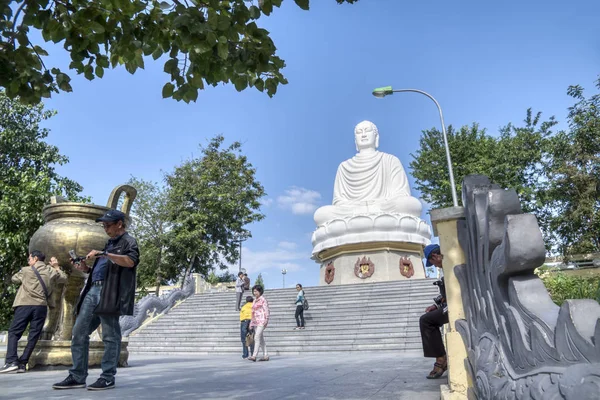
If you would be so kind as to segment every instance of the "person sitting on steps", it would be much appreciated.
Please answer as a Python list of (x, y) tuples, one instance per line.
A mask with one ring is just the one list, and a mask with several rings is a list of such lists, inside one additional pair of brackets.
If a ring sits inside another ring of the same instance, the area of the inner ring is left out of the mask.
[[(441, 377), (447, 369), (447, 357), (440, 330), (441, 327), (449, 322), (444, 282), (443, 278), (438, 284), (440, 291), (440, 296), (433, 300), (437, 303), (427, 307), (425, 314), (422, 315), (419, 322), (421, 334), (424, 357), (436, 357), (433, 370), (428, 374), (427, 379), (436, 379)], [(425, 247), (424, 252), (427, 267), (432, 266), (442, 269), (442, 264), (443, 256), (440, 251), (440, 246), (437, 244), (432, 244)]]

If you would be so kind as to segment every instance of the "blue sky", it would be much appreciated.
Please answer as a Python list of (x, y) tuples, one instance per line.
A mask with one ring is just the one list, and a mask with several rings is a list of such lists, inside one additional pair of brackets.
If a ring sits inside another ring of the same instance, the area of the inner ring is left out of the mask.
[[(381, 150), (398, 156), (409, 173), (410, 153), (416, 151), (421, 130), (440, 126), (437, 111), (428, 98), (415, 94), (400, 94), (381, 100), (370, 95), (372, 88), (387, 85), (425, 90), (437, 98), (442, 107), (446, 123), (458, 126), (477, 122), (494, 134), (505, 123), (522, 121), (529, 106), (563, 122), (571, 102), (566, 93), (568, 85), (579, 84), (591, 90), (600, 70), (600, 3), (596, 1), (509, 1), (413, 2), (394, 0), (363, 0), (353, 5), (337, 5), (334, 0), (312, 0), (310, 12), (301, 11), (291, 0), (284, 1), (284, 6), (258, 22), (269, 31), (287, 65), (284, 72), (290, 83), (280, 88), (274, 99), (252, 89), (239, 93), (230, 85), (201, 91), (197, 102), (189, 105), (161, 98), (161, 88), (168, 79), (161, 65), (147, 60), (146, 68), (132, 76), (123, 69), (106, 71), (104, 78), (90, 82), (72, 73), (74, 92), (57, 95), (45, 104), (60, 113), (45, 124), (52, 130), (48, 140), (70, 158), (70, 163), (58, 171), (82, 184), (95, 203), (104, 204), (112, 188), (133, 176), (156, 181), (190, 155), (199, 153), (197, 146), (217, 134), (223, 134), (227, 141), (240, 141), (268, 194), (263, 210), (267, 219), (250, 227), (254, 237), (244, 243), (242, 262), (253, 280), (260, 271), (268, 288), (282, 287), (281, 268), (287, 268), (286, 287), (299, 282), (307, 286), (318, 285), (318, 265), (309, 259), (311, 250), (310, 236), (315, 227), (311, 216), (316, 207), (331, 203), (337, 165), (354, 154), (353, 127), (366, 118), (379, 126)], [(60, 48), (47, 46), (51, 52), (47, 65), (67, 67), (69, 59)]]

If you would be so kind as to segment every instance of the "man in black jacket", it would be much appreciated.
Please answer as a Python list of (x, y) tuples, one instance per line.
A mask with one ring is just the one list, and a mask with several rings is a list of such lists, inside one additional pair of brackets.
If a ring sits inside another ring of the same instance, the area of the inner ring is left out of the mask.
[(53, 385), (53, 389), (85, 388), (88, 371), (89, 337), (102, 323), (102, 340), (105, 348), (101, 364), (102, 374), (96, 382), (88, 386), (88, 390), (101, 390), (115, 388), (115, 376), (121, 348), (121, 334), (119, 322), (119, 315), (133, 315), (136, 276), (135, 269), (139, 261), (139, 252), (136, 240), (126, 232), (125, 214), (116, 210), (110, 210), (95, 222), (101, 222), (107, 234), (110, 238), (102, 251), (91, 250), (85, 259), (96, 258), (93, 265), (90, 269), (85, 261), (75, 262), (76, 269), (90, 273), (76, 308), (77, 316), (72, 335), (71, 349), (73, 366), (69, 371), (69, 376), (63, 381)]

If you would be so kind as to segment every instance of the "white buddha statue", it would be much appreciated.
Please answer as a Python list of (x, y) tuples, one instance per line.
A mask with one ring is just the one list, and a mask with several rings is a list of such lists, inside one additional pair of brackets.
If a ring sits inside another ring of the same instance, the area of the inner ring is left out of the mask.
[(379, 136), (377, 128), (372, 122), (364, 121), (356, 126), (354, 131), (357, 154), (353, 157), (341, 163), (338, 168), (334, 188), (333, 204), (319, 208), (314, 215), (315, 224), (319, 227), (337, 219), (346, 219), (357, 216), (364, 215), (375, 216), (383, 214), (394, 215), (405, 215), (419, 218), (422, 210), (421, 202), (412, 196), (405, 171), (399, 159), (392, 155), (378, 151), (379, 141)]

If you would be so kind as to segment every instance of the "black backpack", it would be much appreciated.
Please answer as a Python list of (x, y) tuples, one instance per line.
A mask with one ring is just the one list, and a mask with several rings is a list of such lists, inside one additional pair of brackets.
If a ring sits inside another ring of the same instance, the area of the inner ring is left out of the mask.
[(306, 298), (306, 294), (304, 293), (303, 309), (306, 310), (310, 309), (309, 308), (309, 304)]

